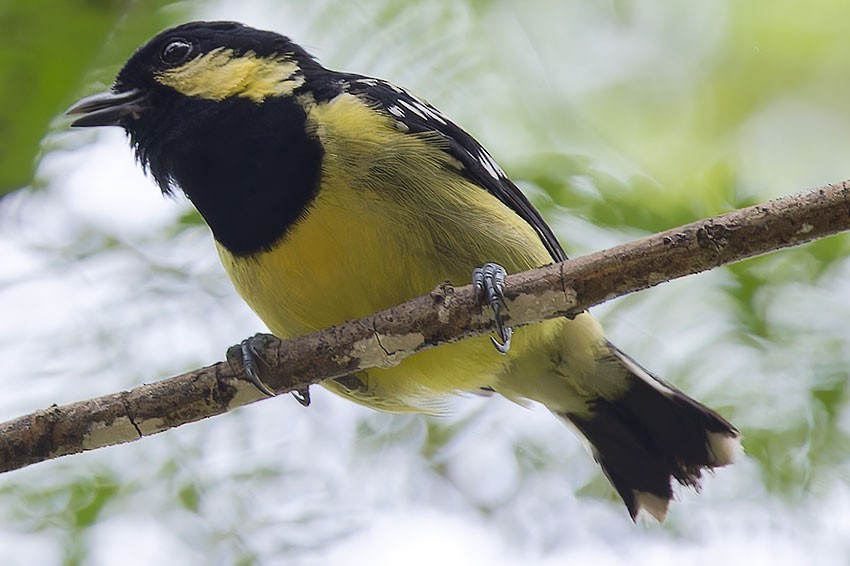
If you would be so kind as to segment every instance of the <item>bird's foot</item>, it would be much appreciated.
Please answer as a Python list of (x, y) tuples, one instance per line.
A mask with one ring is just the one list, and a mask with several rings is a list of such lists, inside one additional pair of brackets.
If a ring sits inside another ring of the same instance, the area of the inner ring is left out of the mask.
[(503, 325), (502, 314), (506, 307), (504, 293), (506, 271), (502, 266), (495, 263), (487, 263), (472, 272), (472, 283), (480, 301), (488, 304), (493, 311), (498, 337), (490, 336), (494, 346), (500, 353), (505, 354), (509, 351), (511, 344), (512, 328)]
[(242, 363), (246, 374), (253, 385), (264, 394), (271, 397), (276, 396), (276, 393), (265, 384), (260, 377), (258, 369), (259, 361), (262, 359), (254, 343), (254, 337), (243, 340), (240, 345), (242, 357)]
[[(260, 377), (258, 369), (259, 363), (264, 362), (254, 342), (254, 337), (243, 340), (240, 345), (243, 367), (251, 383), (259, 390), (266, 395), (271, 397), (276, 396), (276, 393), (264, 383)], [(293, 391), (292, 392), (293, 397), (304, 407), (309, 406), (311, 401), (309, 389), (305, 388)]]

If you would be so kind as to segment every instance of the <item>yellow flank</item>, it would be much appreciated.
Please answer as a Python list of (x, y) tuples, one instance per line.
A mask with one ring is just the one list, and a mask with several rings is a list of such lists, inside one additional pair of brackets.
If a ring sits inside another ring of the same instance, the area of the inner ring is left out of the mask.
[[(326, 104), (308, 104), (310, 122), (325, 148), (321, 190), (301, 220), (269, 251), (246, 258), (235, 257), (219, 245), (221, 260), (240, 294), (278, 337), (292, 337), (363, 316), (426, 293), (445, 280), (460, 285), (469, 283), (473, 268), (494, 260), (513, 273), (552, 262), (551, 258), (531, 226), (491, 194), (460, 176), (458, 163), (442, 150), (439, 136), (403, 134), (390, 118), (375, 113), (353, 95), (343, 94)], [(385, 410), (438, 412), (443, 394), (476, 390), (489, 385), (513, 400), (536, 399), (556, 410), (582, 410), (580, 395), (595, 387), (596, 353), (603, 345), (601, 330), (592, 318), (583, 314), (572, 321), (561, 319), (517, 329), (509, 356), (500, 356), (485, 337), (454, 343), (414, 355), (393, 368), (368, 370), (347, 381), (345, 387), (326, 381), (327, 387), (356, 401)]]
[(266, 58), (260, 57), (250, 51), (236, 57), (231, 49), (217, 48), (178, 67), (155, 74), (156, 81), (187, 96), (219, 101), (235, 96), (247, 98), (259, 103), (271, 96), (287, 95), (304, 82), (304, 77), (295, 74), (299, 67), (296, 63), (280, 57)]

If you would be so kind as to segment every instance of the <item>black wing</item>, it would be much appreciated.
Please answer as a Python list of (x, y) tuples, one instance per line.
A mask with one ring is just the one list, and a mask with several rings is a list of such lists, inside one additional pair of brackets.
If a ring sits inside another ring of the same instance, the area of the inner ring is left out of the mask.
[(388, 114), (404, 125), (410, 133), (437, 131), (449, 141), (446, 151), (463, 165), (462, 173), (472, 182), (490, 192), (532, 226), (555, 261), (563, 261), (568, 258), (552, 231), (538, 212), (516, 185), (511, 181), (487, 151), (473, 138), (434, 107), (402, 88), (385, 81), (363, 76), (345, 74), (341, 85), (344, 90), (378, 104)]

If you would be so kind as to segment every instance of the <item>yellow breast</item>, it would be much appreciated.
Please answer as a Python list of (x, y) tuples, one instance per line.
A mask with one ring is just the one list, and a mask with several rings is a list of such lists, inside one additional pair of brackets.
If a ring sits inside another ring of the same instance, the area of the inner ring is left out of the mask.
[[(426, 293), (445, 280), (467, 285), (473, 268), (489, 261), (496, 261), (511, 271), (520, 271), (552, 261), (532, 227), (496, 198), (458, 174), (458, 165), (433, 140), (402, 133), (388, 119), (376, 126), (373, 114), (356, 98), (344, 94), (326, 106), (315, 107), (313, 119), (325, 151), (321, 189), (301, 220), (269, 251), (245, 258), (235, 257), (219, 247), (222, 262), (238, 291), (274, 334), (284, 338), (299, 335), (372, 313)], [(394, 369), (368, 371), (368, 387), (395, 411), (416, 403), (409, 399), (458, 390), (474, 390), (486, 385), (508, 359), (497, 355), (485, 337), (446, 346), (408, 358)], [(544, 331), (522, 328), (513, 350), (520, 354), (532, 335)]]

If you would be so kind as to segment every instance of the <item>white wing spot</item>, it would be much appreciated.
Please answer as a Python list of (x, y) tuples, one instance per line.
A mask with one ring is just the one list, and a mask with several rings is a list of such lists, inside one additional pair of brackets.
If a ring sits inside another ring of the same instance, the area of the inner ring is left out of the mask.
[(410, 110), (424, 119), (429, 120), (427, 119), (433, 120), (441, 124), (446, 125), (446, 121), (441, 113), (429, 105), (417, 99), (408, 93), (404, 93), (410, 96), (410, 101), (399, 98), (398, 102)]
[(504, 172), (490, 155), (482, 148), (479, 150), (478, 161), (484, 168), (494, 179), (499, 180), (506, 177)]
[(391, 114), (395, 116), (400, 118), (404, 118), (405, 114), (403, 110), (396, 105), (392, 105), (387, 108), (387, 109)]
[(418, 105), (413, 104), (403, 99), (399, 99), (398, 102), (412, 112), (421, 118), (427, 120), (427, 118), (421, 107)]
[(362, 79), (357, 79), (356, 82), (372, 87), (376, 86), (380, 82), (376, 79), (372, 78), (360, 78)]

